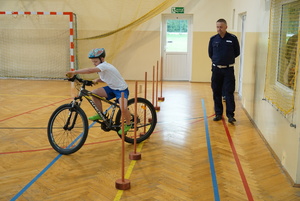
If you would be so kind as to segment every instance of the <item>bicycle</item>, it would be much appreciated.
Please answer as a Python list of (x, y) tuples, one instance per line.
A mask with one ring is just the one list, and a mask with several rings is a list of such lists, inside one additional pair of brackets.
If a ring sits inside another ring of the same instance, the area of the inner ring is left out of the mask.
[[(116, 131), (120, 138), (123, 136), (118, 134), (118, 132), (121, 128), (121, 111), (117, 99), (109, 100), (99, 96), (86, 89), (86, 86), (91, 86), (95, 83), (91, 81), (79, 78), (75, 75), (74, 77), (66, 79), (67, 81), (75, 82), (76, 88), (79, 92), (77, 97), (74, 97), (71, 103), (61, 105), (53, 112), (48, 122), (47, 133), (48, 139), (51, 145), (58, 153), (66, 155), (71, 154), (79, 150), (84, 144), (87, 138), (89, 129), (88, 120), (86, 115), (81, 106), (84, 97), (91, 105), (97, 113), (101, 116), (102, 120), (93, 121), (100, 124), (103, 131)], [(139, 143), (149, 138), (155, 128), (157, 121), (156, 112), (154, 106), (145, 98), (138, 97), (137, 101), (136, 143)], [(95, 97), (110, 105), (104, 112), (99, 111), (92, 100), (91, 96)], [(131, 122), (134, 122), (135, 99), (133, 98), (128, 101), (128, 109), (131, 115)], [(134, 132), (128, 131), (124, 138), (127, 143), (134, 143)], [(131, 130), (134, 129), (134, 125), (132, 124)]]

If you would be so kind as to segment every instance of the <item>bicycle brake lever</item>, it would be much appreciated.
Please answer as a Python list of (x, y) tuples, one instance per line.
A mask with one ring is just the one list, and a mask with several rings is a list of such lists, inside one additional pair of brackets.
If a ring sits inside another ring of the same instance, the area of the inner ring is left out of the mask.
[(86, 81), (86, 86), (93, 86), (94, 84), (94, 82), (92, 81)]
[(68, 80), (69, 81), (74, 82), (76, 78), (76, 75), (75, 75), (72, 77), (68, 77), (67, 74), (65, 75), (69, 78), (65, 78), (64, 80)]

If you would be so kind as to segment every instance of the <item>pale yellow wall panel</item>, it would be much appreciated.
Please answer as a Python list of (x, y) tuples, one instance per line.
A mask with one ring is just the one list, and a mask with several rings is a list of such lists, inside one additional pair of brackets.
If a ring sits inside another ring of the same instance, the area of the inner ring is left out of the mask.
[(192, 52), (193, 50), (192, 61), (192, 77), (191, 81), (196, 82), (210, 82), (211, 80), (211, 60), (208, 55), (208, 45), (210, 37), (216, 34), (215, 32), (194, 32), (193, 35), (193, 47)]
[[(257, 54), (256, 53), (257, 49), (258, 33), (247, 32), (245, 36), (245, 48), (243, 57), (244, 57), (243, 77), (242, 96), (242, 102), (244, 106), (247, 110), (250, 116), (253, 116), (254, 105), (255, 87), (256, 77), (255, 79), (256, 63), (256, 58)], [(239, 72), (240, 68), (239, 65), (236, 71), (236, 76), (237, 86), (238, 84)], [(236, 59), (238, 60), (241, 58), (239, 57)]]
[(148, 75), (148, 79), (152, 79), (153, 65), (157, 66), (156, 65), (158, 60), (160, 63), (160, 32), (156, 32), (152, 31), (148, 32), (144, 31), (140, 31), (138, 32), (134, 32), (128, 39), (124, 45), (120, 50), (120, 52), (117, 56), (113, 63), (117, 66), (123, 66), (121, 72), (124, 77), (129, 80), (144, 80), (144, 75), (146, 71)]
[[(89, 51), (94, 48), (98, 47), (102, 47), (106, 49), (107, 56), (106, 60), (116, 66), (122, 75), (126, 80), (143, 80), (145, 72), (148, 72), (148, 75), (152, 77), (152, 66), (156, 64), (159, 59), (160, 61), (160, 32), (148, 31), (136, 31), (124, 36), (122, 32), (108, 37), (95, 40), (82, 40), (78, 41), (78, 45), (80, 50), (78, 53), (79, 61), (79, 68), (92, 67), (91, 63), (87, 56)], [(96, 34), (96, 31), (91, 32)], [(98, 76), (97, 75), (93, 75), (92, 77)], [(84, 77), (91, 77), (86, 75)]]

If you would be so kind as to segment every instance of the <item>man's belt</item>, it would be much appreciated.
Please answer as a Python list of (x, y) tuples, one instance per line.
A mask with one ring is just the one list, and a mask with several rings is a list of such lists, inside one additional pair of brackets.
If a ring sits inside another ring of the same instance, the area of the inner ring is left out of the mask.
[(219, 68), (225, 68), (234, 67), (234, 64), (224, 65), (219, 65), (213, 64), (213, 66), (215, 66)]

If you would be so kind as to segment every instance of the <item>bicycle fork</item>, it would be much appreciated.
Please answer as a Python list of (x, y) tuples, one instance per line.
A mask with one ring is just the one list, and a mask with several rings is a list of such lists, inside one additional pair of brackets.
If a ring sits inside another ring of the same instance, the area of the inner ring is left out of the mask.
[[(77, 119), (78, 114), (76, 111), (74, 115), (74, 110), (72, 107), (69, 111), (69, 114), (65, 125), (64, 126), (64, 130), (68, 130), (69, 131), (73, 129), (76, 121)], [(72, 116), (74, 116), (71, 126), (69, 126), (72, 118)]]
[[(66, 122), (63, 128), (65, 130), (71, 131), (74, 127), (75, 123), (77, 119), (78, 114), (76, 111), (74, 115), (75, 108), (74, 110), (75, 106), (76, 105), (80, 105), (81, 101), (81, 99), (79, 98), (74, 98), (74, 100), (72, 102), (72, 106), (69, 110), (68, 117)], [(80, 99), (80, 102), (76, 102), (77, 99)], [(72, 118), (73, 120), (70, 127), (70, 124)], [(74, 116), (74, 118), (71, 117)]]

